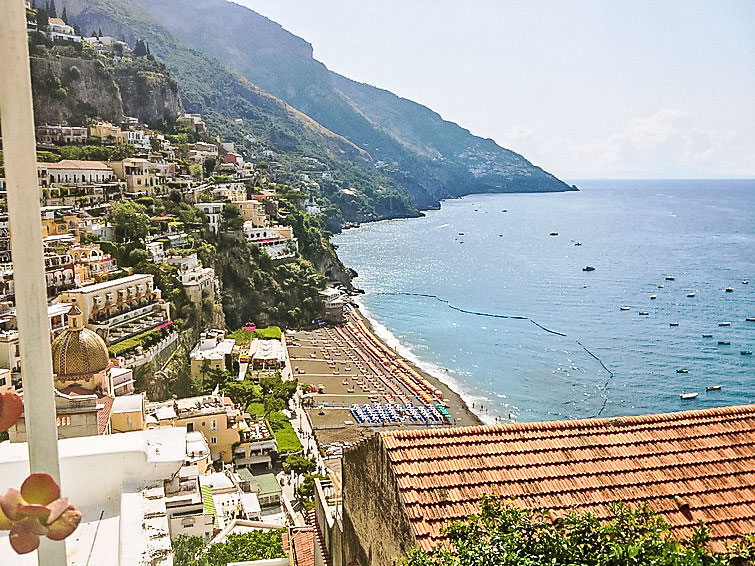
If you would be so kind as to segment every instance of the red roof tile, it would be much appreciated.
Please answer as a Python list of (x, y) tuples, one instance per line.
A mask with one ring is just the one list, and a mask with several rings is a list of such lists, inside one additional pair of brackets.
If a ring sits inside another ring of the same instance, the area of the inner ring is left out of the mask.
[[(678, 535), (688, 535), (701, 519), (711, 528), (712, 547), (718, 551), (739, 534), (755, 531), (755, 405), (609, 419), (542, 422), (425, 430), (381, 432), (382, 441), (390, 459), (402, 499), (419, 545), (426, 549), (441, 539), (440, 528), (446, 521), (459, 519), (479, 511), (479, 499), (485, 494), (516, 498), (519, 505), (529, 508), (548, 508), (559, 514), (569, 509), (588, 510), (607, 519), (610, 515), (609, 502), (648, 502), (651, 508), (663, 515)], [(689, 505), (689, 511), (679, 509), (685, 502)]]
[(315, 527), (305, 527), (297, 529), (292, 532), (292, 543), (293, 559), (291, 562), (292, 566), (315, 566)]
[(98, 431), (100, 435), (104, 434), (110, 419), (113, 407), (114, 399), (113, 397), (106, 396), (99, 398), (98, 402), (103, 404), (105, 406), (97, 412), (98, 422)]

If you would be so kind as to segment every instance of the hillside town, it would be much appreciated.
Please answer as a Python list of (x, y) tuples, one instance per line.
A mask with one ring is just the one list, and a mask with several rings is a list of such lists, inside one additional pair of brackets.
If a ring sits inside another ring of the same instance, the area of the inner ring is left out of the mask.
[[(490, 496), (513, 502), (556, 528), (575, 511), (606, 521), (626, 502), (661, 516), (671, 534), (715, 553), (727, 553), (742, 536), (755, 530), (754, 405), (616, 418), (523, 423), (496, 421), (485, 425), (454, 389), (389, 345), (364, 313), (348, 273), (335, 254), (319, 188), (333, 179), (331, 166), (312, 156), (300, 156), (308, 172), (287, 173), (278, 153), (255, 138), (243, 147), (210, 125), (210, 115), (182, 110), (163, 124), (124, 115), (113, 121), (98, 116), (34, 124), (37, 186), (23, 188), (39, 205), (47, 319), (42, 321), (45, 344), (30, 354), (23, 335), (26, 286), (17, 280), (29, 250), (11, 242), (18, 224), (7, 161), (18, 139), (3, 131), (0, 166), (0, 491), (24, 485), (41, 432), (32, 408), (40, 390), (29, 370), (41, 350), (51, 364), (59, 483), (55, 498), (32, 500), (23, 489), (0, 497), (0, 564), (28, 564), (42, 537), (65, 542), (62, 564), (116, 566), (391, 566), (409, 554), (449, 549), (448, 521), (478, 520)], [(150, 44), (71, 25), (65, 11), (38, 0), (24, 2), (29, 45), (53, 52), (62, 47), (109, 65), (151, 60)], [(70, 511), (76, 525), (62, 536), (52, 527)], [(358, 194), (345, 184), (337, 192), (350, 199)], [(375, 168), (398, 171), (397, 165), (378, 161)], [(63, 488), (67, 506), (54, 516)], [(487, 174), (491, 166), (481, 162), (476, 173)]]

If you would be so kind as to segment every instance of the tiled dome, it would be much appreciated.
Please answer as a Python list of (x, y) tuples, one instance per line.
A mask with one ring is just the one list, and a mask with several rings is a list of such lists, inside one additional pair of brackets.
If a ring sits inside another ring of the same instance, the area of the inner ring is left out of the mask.
[[(106, 369), (109, 364), (109, 356), (107, 346), (101, 337), (94, 332), (78, 324), (70, 324), (52, 343), (53, 372), (59, 376), (95, 374)], [(81, 315), (81, 311), (74, 304), (68, 314), (69, 321)]]

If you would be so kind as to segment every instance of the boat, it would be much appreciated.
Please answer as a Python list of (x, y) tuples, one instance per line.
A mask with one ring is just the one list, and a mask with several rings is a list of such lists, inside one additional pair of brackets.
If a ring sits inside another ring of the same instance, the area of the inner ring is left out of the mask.
[(742, 284), (747, 284), (750, 282), (746, 279), (742, 281)]
[(696, 292), (692, 291), (694, 292), (689, 292), (686, 296), (691, 298), (696, 296)]
[(580, 242), (576, 242), (575, 241), (574, 246), (582, 246), (582, 243)]
[(732, 292), (734, 291), (733, 287), (730, 286), (725, 289), (725, 292)]
[(461, 236), (465, 235), (465, 233), (461, 232), (457, 234)]
[(664, 287), (664, 285), (662, 284), (660, 284), (656, 287), (659, 289), (663, 289)]
[(654, 294), (650, 296), (650, 299), (653, 300), (657, 298), (657, 295)]
[(693, 393), (681, 393), (680, 398), (683, 400), (691, 400), (697, 398), (699, 395), (698, 391)]
[(649, 312), (645, 311), (641, 311), (640, 310), (639, 315), (645, 316), (649, 315)]
[(746, 356), (752, 355), (752, 351), (747, 350), (744, 350), (740, 351), (740, 353), (741, 355)]
[(629, 311), (630, 309), (630, 307), (626, 306), (621, 306), (620, 309), (622, 311)]
[(674, 276), (667, 276), (666, 275), (665, 280), (670, 281), (676, 280)]
[(689, 370), (687, 369), (677, 369), (676, 372), (678, 374), (688, 374), (689, 372)]
[(702, 337), (705, 338), (711, 338), (714, 336), (711, 334), (703, 334)]
[(671, 327), (677, 327), (679, 326), (679, 322), (671, 322), (669, 323)]
[(719, 343), (717, 344), (722, 345), (730, 345), (730, 341), (728, 340), (722, 340), (717, 342)]
[(595, 269), (595, 267), (588, 265), (583, 268), (583, 271), (594, 271)]
[(714, 391), (721, 390), (722, 386), (720, 385), (709, 385), (711, 386), (706, 386), (706, 391)]
[(507, 213), (508, 211), (507, 209), (503, 209), (502, 211), (503, 213)]
[(755, 322), (755, 317), (748, 317), (747, 316), (746, 321), (751, 322)]
[(727, 322), (720, 322), (718, 325), (718, 326), (723, 327), (731, 326), (731, 322), (725, 321)]
[(551, 231), (550, 236), (558, 236), (558, 232), (552, 232)]

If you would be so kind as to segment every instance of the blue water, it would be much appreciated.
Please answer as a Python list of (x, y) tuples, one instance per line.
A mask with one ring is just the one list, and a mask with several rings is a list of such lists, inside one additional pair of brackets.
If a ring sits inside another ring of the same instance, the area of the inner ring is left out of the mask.
[[(744, 320), (755, 315), (755, 180), (658, 181), (587, 181), (579, 183), (580, 192), (553, 194), (479, 195), (443, 202), (441, 208), (421, 218), (379, 222), (346, 231), (335, 239), (343, 262), (360, 273), (354, 284), (364, 289), (363, 306), (386, 338), (458, 391), (485, 420), (535, 420), (637, 414), (755, 402), (755, 356), (740, 356), (740, 350), (755, 350), (755, 323)], [(463, 313), (450, 307), (495, 315), (526, 317), (524, 320)], [(700, 392), (697, 400), (681, 401), (681, 392)], [(706, 392), (705, 386), (721, 383), (721, 391)], [(718, 327), (721, 321), (731, 321), (731, 327)], [(730, 340), (730, 346), (717, 345), (718, 340)], [(595, 266), (595, 271), (583, 272), (585, 265)]]

